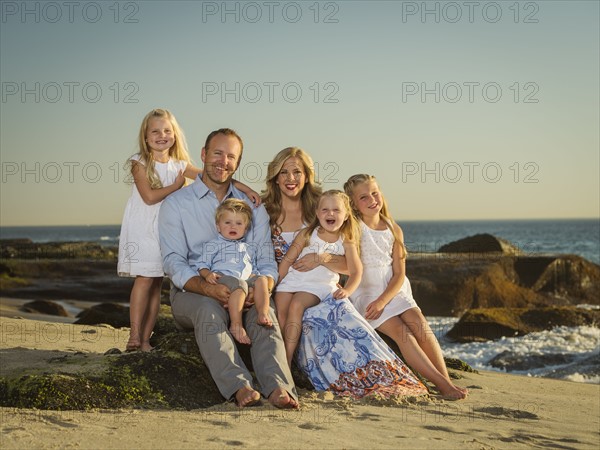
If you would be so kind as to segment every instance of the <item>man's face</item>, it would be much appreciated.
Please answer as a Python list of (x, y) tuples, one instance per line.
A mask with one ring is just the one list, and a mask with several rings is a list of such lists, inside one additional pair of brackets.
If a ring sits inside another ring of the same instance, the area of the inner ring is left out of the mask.
[(211, 140), (208, 148), (202, 148), (201, 158), (204, 164), (204, 177), (212, 182), (216, 184), (224, 184), (229, 183), (239, 164), (241, 152), (241, 147), (240, 143), (236, 137), (222, 134), (217, 134)]

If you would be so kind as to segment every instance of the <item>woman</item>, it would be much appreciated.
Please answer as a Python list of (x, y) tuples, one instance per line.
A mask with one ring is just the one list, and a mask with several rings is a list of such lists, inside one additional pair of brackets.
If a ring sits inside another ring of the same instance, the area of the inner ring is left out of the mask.
[[(391, 395), (426, 395), (427, 390), (398, 357), (388, 347), (361, 316), (347, 299), (336, 300), (330, 295), (322, 300), (317, 306), (307, 309), (303, 317), (302, 330), (296, 361), (301, 369), (308, 377), (317, 390), (330, 390), (338, 394), (358, 398), (375, 393), (387, 397)], [(301, 149), (291, 146), (279, 152), (268, 166), (267, 186), (263, 194), (263, 202), (269, 214), (276, 260), (279, 264), (285, 255), (296, 233), (314, 219), (317, 202), (322, 190), (315, 180), (312, 158)], [(309, 271), (320, 265), (341, 273), (346, 272), (346, 262), (344, 257), (327, 254), (318, 255), (311, 253), (297, 260), (293, 265), (296, 270)], [(285, 312), (278, 310), (278, 317), (285, 318)]]

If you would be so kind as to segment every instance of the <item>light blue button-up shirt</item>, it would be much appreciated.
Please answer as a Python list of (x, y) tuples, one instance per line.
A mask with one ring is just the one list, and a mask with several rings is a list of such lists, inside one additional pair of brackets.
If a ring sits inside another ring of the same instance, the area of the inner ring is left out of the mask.
[[(164, 271), (177, 288), (181, 289), (193, 277), (198, 275), (196, 263), (202, 260), (202, 245), (218, 237), (215, 221), (215, 212), (220, 202), (212, 191), (211, 191), (198, 176), (194, 182), (170, 195), (162, 202), (158, 219), (158, 226)], [(251, 206), (253, 213), (252, 223), (246, 235), (245, 241), (256, 254), (256, 273), (272, 277), (276, 282), (278, 278), (277, 265), (275, 261), (268, 215), (263, 205), (255, 209), (247, 196), (231, 184), (224, 199), (232, 197), (244, 200)]]
[(245, 239), (233, 240), (229, 240), (219, 234), (217, 238), (203, 245), (202, 259), (194, 265), (195, 270), (207, 269), (213, 272), (217, 272), (243, 280), (247, 280), (252, 274), (261, 275), (258, 271), (253, 269), (253, 262), (252, 247), (247, 245)]

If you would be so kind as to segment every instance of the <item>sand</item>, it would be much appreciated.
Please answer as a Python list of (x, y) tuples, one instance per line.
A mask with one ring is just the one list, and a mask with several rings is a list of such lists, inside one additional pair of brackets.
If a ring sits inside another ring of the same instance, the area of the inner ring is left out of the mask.
[[(456, 384), (470, 388), (470, 396), (464, 401), (452, 402), (434, 398), (425, 398), (411, 403), (354, 401), (338, 398), (329, 393), (301, 392), (301, 409), (297, 411), (275, 410), (266, 403), (261, 406), (239, 410), (230, 402), (207, 409), (189, 411), (124, 409), (120, 410), (52, 411), (0, 407), (0, 445), (1, 449), (18, 448), (217, 448), (236, 447), (259, 448), (361, 448), (491, 449), (496, 448), (598, 448), (600, 441), (600, 386), (558, 380), (515, 376), (496, 372), (460, 373), (464, 376)], [(116, 330), (109, 327), (82, 326), (48, 320), (31, 320), (4, 302), (0, 319), (0, 375), (5, 376), (24, 369), (43, 370), (49, 359), (60, 360), (61, 355), (78, 353), (100, 355), (112, 347), (124, 347), (128, 330)]]

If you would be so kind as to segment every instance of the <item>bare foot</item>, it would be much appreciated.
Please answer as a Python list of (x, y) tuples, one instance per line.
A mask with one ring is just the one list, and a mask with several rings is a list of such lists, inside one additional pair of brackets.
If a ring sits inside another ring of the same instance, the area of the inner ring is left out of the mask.
[(270, 318), (268, 314), (269, 313), (258, 313), (257, 323), (262, 326), (269, 327), (273, 326), (273, 323)]
[(257, 405), (260, 401), (260, 393), (249, 387), (246, 386), (241, 388), (236, 392), (235, 397), (235, 403), (239, 408)]
[(468, 389), (459, 387), (449, 382), (448, 381), (448, 386), (446, 386), (442, 389), (438, 387), (443, 399), (450, 400), (461, 400), (467, 397), (468, 393)]
[(139, 350), (141, 346), (140, 339), (133, 336), (130, 336), (128, 341), (126, 345), (126, 352), (130, 352)]
[(287, 391), (282, 388), (277, 388), (270, 394), (268, 400), (274, 407), (282, 409), (299, 409), (299, 405), (297, 401), (290, 396)]
[(151, 346), (149, 342), (143, 342), (139, 348), (141, 351), (145, 352), (149, 352), (153, 350), (155, 348)]
[(240, 324), (231, 324), (230, 329), (229, 329), (231, 333), (238, 342), (244, 344), (251, 344), (251, 341), (246, 331), (242, 325)]

